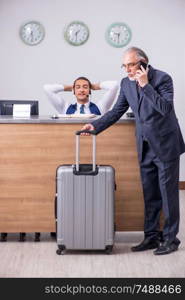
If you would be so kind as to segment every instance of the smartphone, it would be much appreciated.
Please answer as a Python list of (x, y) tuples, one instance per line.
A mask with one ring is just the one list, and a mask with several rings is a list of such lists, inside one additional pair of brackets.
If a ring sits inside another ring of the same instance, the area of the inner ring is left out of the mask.
[(146, 71), (147, 65), (148, 64), (142, 61), (140, 62), (140, 66), (142, 66)]

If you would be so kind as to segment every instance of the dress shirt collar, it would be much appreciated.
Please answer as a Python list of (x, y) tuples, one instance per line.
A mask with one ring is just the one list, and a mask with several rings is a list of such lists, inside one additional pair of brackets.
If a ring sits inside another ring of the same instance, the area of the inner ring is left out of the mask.
[[(89, 100), (88, 103), (87, 101), (84, 105), (84, 108), (87, 108), (85, 109), (89, 108), (90, 102)], [(77, 110), (80, 110), (80, 108), (82, 104), (81, 104), (77, 102)]]

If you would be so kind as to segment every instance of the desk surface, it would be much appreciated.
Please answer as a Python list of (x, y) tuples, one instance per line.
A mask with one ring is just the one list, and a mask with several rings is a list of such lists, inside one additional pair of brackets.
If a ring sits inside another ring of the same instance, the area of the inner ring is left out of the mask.
[[(23, 118), (21, 118), (10, 116), (0, 116), (0, 124), (13, 123), (17, 124), (20, 123), (24, 124), (27, 123), (49, 123), (49, 124), (52, 123), (56, 124), (57, 123), (88, 123), (101, 117), (98, 117), (85, 119), (75, 118), (59, 118), (55, 119), (51, 116), (32, 116), (28, 118), (27, 117)], [(125, 116), (126, 117), (121, 118), (117, 123), (128, 123), (133, 122), (136, 120), (133, 118), (129, 118)]]

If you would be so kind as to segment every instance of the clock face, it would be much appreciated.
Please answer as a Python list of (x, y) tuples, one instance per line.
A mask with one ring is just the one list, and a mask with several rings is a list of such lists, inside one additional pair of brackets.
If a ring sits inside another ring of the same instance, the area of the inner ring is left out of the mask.
[(71, 44), (71, 45), (78, 46), (83, 44), (88, 40), (89, 34), (89, 30), (87, 26), (83, 22), (75, 21), (73, 22), (71, 22), (67, 27), (65, 31), (64, 36), (67, 42)]
[(130, 42), (131, 38), (131, 31), (129, 27), (124, 23), (118, 22), (119, 23), (114, 23), (109, 26), (106, 32), (106, 39), (109, 44), (115, 47), (123, 47), (127, 45)]
[(21, 25), (20, 32), (20, 36), (23, 42), (27, 44), (28, 45), (36, 45), (40, 43), (43, 39), (45, 35), (44, 27), (39, 23), (35, 21), (32, 21), (27, 23), (22, 26)]

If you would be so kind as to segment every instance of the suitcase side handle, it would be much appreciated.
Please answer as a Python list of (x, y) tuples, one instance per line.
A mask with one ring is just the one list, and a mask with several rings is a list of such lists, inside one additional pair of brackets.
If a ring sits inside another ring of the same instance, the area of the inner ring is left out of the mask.
[(88, 133), (92, 134), (93, 142), (92, 159), (92, 172), (94, 173), (96, 170), (96, 131), (94, 130), (91, 131), (87, 130), (79, 130), (81, 131), (76, 131), (76, 171), (79, 172), (79, 162), (80, 158), (79, 160), (80, 152), (80, 134), (83, 133)]

